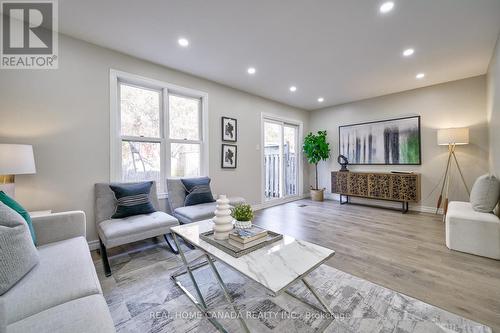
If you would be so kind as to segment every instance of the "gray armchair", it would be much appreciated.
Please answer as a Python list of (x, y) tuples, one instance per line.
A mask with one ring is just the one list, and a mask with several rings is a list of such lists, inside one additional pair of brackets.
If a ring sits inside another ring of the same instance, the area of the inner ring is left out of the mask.
[[(187, 206), (184, 205), (185, 200), (187, 193), (181, 179), (177, 178), (167, 178), (167, 182), (168, 202), (171, 214), (178, 219), (181, 224), (185, 224), (213, 218), (216, 206), (216, 202)], [(234, 206), (240, 204), (245, 203), (245, 199), (240, 197), (229, 197), (230, 205)]]
[(162, 235), (173, 253), (177, 254), (178, 251), (171, 238), (170, 228), (179, 224), (178, 220), (174, 217), (166, 213), (159, 210), (159, 204), (156, 192), (156, 185), (154, 182), (150, 192), (150, 199), (157, 211), (151, 214), (139, 215), (116, 219), (110, 218), (116, 210), (117, 205), (114, 193), (109, 186), (115, 183), (99, 183), (95, 185), (95, 213), (96, 225), (98, 233), (103, 264), (106, 276), (111, 276), (111, 270), (106, 249)]

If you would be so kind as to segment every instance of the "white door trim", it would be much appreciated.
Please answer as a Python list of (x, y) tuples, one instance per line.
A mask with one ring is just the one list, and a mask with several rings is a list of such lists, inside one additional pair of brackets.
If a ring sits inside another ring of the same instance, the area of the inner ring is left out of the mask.
[(301, 145), (303, 141), (303, 122), (299, 120), (288, 118), (273, 114), (262, 112), (261, 115), (260, 145), (261, 155), (260, 153), (261, 159), (261, 202), (263, 205), (274, 200), (266, 200), (264, 191), (265, 191), (264, 183), (265, 179), (264, 158), (264, 124), (265, 120), (268, 120), (280, 123), (288, 124), (298, 126), (297, 150), (298, 168), (299, 169), (298, 176), (298, 190), (296, 196), (291, 196), (280, 198), (275, 200), (284, 199), (293, 199), (297, 198), (299, 199), (303, 197), (304, 168), (303, 163), (303, 156), (302, 152)]

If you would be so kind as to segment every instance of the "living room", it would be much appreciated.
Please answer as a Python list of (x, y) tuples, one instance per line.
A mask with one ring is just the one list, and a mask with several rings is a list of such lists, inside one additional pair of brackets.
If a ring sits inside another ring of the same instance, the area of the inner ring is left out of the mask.
[(2, 43), (0, 71), (0, 332), (388, 332), (500, 332), (500, 224), (498, 204), (500, 193), (500, 0), (456, 1), (286, 1), (104, 1), (2, 1)]

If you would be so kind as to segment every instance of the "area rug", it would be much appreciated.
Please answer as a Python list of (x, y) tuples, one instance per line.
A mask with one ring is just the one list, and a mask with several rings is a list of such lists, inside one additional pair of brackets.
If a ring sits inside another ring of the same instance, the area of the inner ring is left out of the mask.
[[(335, 332), (350, 333), (379, 332), (422, 333), (447, 332), (473, 333), (492, 332), (489, 327), (464, 318), (418, 300), (359, 278), (325, 265), (321, 266), (308, 276), (308, 281), (316, 287), (333, 310), (334, 316), (329, 316), (284, 293), (276, 297), (271, 297), (257, 284), (217, 261), (217, 267), (241, 313), (235, 313), (227, 302), (209, 267), (205, 266), (194, 272), (208, 306), (213, 308), (212, 314), (219, 320), (228, 332), (243, 332), (237, 318), (242, 315), (251, 332)], [(182, 269), (180, 258), (169, 252), (164, 244), (152, 244), (138, 250), (113, 257), (111, 261), (113, 272), (112, 277), (105, 278), (100, 260), (95, 263), (105, 296), (118, 332), (204, 332), (217, 332), (216, 328), (206, 319), (171, 280), (170, 275)], [(289, 289), (312, 303), (318, 304), (303, 284), (299, 282)], [(194, 290), (187, 275), (182, 275), (181, 280), (194, 295)], [(193, 258), (199, 255), (199, 251), (186, 249), (188, 257)]]

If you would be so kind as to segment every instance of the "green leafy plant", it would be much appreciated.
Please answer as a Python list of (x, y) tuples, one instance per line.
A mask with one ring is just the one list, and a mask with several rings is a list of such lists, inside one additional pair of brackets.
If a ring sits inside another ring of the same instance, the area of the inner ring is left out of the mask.
[(326, 161), (330, 156), (330, 149), (329, 144), (327, 141), (327, 136), (326, 131), (318, 131), (317, 134), (310, 133), (305, 137), (303, 145), (303, 151), (309, 163), (315, 165), (315, 190), (318, 190), (318, 164), (321, 160)]
[(254, 215), (253, 211), (250, 205), (246, 204), (241, 204), (234, 207), (231, 211), (231, 216), (237, 220), (240, 221), (250, 221), (253, 219)]

